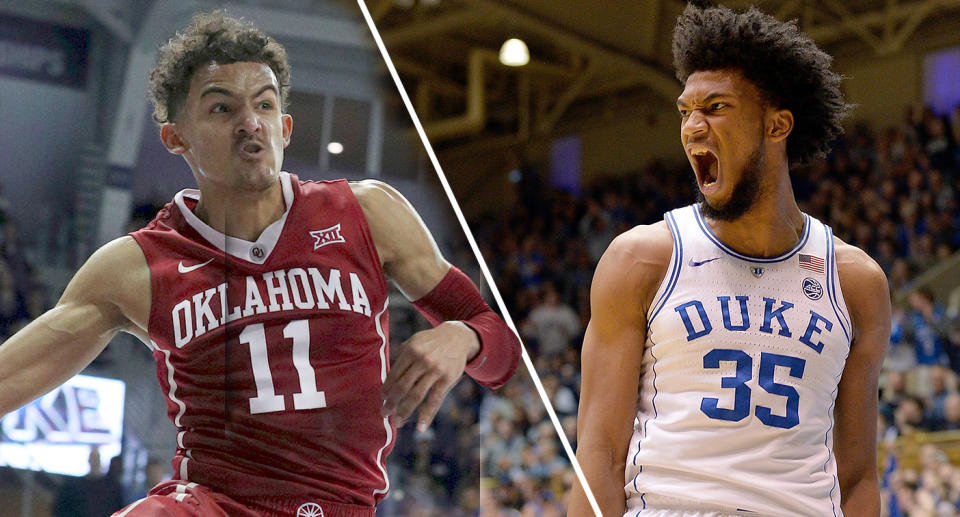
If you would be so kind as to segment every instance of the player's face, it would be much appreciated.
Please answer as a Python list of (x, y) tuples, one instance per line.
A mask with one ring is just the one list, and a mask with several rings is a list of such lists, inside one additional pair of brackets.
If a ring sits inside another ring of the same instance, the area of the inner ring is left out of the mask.
[(278, 82), (272, 70), (265, 64), (249, 62), (239, 62), (224, 65), (210, 64), (197, 70), (191, 79), (185, 104), (175, 123), (161, 131), (165, 145), (173, 152), (183, 155), (193, 170), (201, 187), (209, 186), (237, 191), (263, 191), (275, 185), (282, 164), (284, 148), (289, 144), (292, 127), (292, 117), (281, 112)]
[(681, 139), (686, 154), (694, 171), (702, 210), (707, 217), (723, 220), (734, 220), (747, 212), (756, 200), (760, 191), (764, 155), (763, 138), (765, 106), (758, 89), (737, 70), (725, 69), (695, 72), (688, 77), (684, 90), (676, 103), (681, 116)]

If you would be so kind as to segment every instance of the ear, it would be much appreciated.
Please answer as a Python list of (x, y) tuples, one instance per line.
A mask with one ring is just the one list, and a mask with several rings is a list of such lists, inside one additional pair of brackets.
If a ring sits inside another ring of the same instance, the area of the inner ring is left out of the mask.
[(291, 114), (283, 114), (281, 117), (282, 129), (283, 143), (284, 141), (283, 147), (285, 148), (289, 145), (291, 137), (293, 125), (292, 118)]
[(794, 123), (794, 119), (791, 111), (784, 109), (770, 110), (767, 119), (767, 134), (773, 141), (778, 142), (785, 140), (792, 131)]
[(176, 154), (183, 154), (187, 149), (186, 143), (181, 138), (174, 123), (166, 123), (161, 126), (160, 132), (162, 141), (167, 150), (171, 153)]

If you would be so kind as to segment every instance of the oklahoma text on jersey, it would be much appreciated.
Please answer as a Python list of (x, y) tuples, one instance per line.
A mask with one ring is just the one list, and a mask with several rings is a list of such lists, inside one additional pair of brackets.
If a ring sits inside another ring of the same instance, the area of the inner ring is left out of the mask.
[[(258, 277), (248, 275), (241, 284), (244, 291), (229, 289), (227, 282), (195, 293), (179, 301), (172, 309), (173, 334), (177, 348), (181, 348), (196, 338), (225, 324), (251, 316), (284, 311), (315, 309), (319, 310), (350, 311), (370, 317), (371, 313), (370, 303), (363, 285), (357, 273), (351, 271), (344, 274), (338, 269), (330, 269), (325, 274), (316, 267), (270, 271)], [(231, 305), (230, 300), (243, 300), (239, 304)]]

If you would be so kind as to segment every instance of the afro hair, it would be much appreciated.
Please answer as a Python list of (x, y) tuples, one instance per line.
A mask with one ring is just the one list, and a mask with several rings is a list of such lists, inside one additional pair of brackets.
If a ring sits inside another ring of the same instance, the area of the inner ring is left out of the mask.
[(762, 92), (765, 101), (776, 108), (790, 110), (794, 117), (794, 126), (787, 143), (788, 158), (792, 165), (802, 165), (827, 154), (833, 140), (843, 132), (842, 122), (852, 107), (845, 103), (840, 87), (842, 77), (830, 70), (832, 58), (817, 47), (811, 39), (799, 31), (795, 22), (782, 22), (753, 8), (741, 13), (722, 7), (699, 7), (691, 2), (679, 18), (673, 36), (672, 49), (677, 78), (684, 84), (691, 74), (698, 71), (725, 69), (737, 69)]

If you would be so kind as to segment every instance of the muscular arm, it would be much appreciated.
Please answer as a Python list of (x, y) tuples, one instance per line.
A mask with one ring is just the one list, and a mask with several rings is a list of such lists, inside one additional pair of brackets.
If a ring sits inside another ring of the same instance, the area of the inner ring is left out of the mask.
[(836, 252), (841, 287), (853, 326), (853, 341), (839, 385), (835, 408), (834, 451), (836, 456), (843, 514), (849, 517), (867, 516), (874, 517), (880, 514), (880, 500), (877, 473), (877, 454), (876, 431), (879, 371), (889, 342), (891, 321), (891, 309), (887, 281), (880, 267), (862, 251), (837, 239)]
[[(397, 191), (385, 184), (374, 180), (350, 184), (366, 217), (385, 272), (397, 286), (431, 321), (440, 323), (435, 328), (417, 333), (403, 344), (384, 384), (384, 414), (396, 413), (401, 421), (405, 420), (422, 400), (427, 399), (419, 414), (418, 426), (425, 429), (439, 408), (445, 395), (463, 373), (468, 361), (487, 349), (488, 339), (479, 337), (492, 335), (512, 339), (517, 358), (519, 356), (519, 343), (502, 321), (483, 302), (475, 286), (463, 275), (451, 270), (451, 266), (442, 256), (431, 235), (415, 210)], [(480, 381), (475, 370), (467, 371)], [(459, 320), (469, 318), (470, 326)], [(477, 361), (487, 357), (485, 351)], [(485, 361), (488, 366), (496, 361)], [(463, 304), (463, 300), (476, 302)], [(492, 334), (484, 332), (492, 328)]]
[(401, 194), (387, 184), (373, 180), (351, 183), (351, 187), (359, 202), (367, 219), (374, 242), (386, 273), (408, 299), (415, 300), (426, 294), (439, 283), (451, 266), (443, 257), (432, 236), (415, 210)]
[(137, 327), (146, 328), (150, 294), (149, 271), (142, 253), (131, 237), (125, 237), (109, 243), (95, 253), (74, 276), (56, 306), (36, 319), (0, 346), (0, 416), (13, 411), (58, 386), (80, 371), (96, 357), (120, 329), (135, 332)]
[[(604, 516), (620, 516), (625, 510), (624, 475), (626, 456), (636, 410), (642, 359), (647, 330), (646, 313), (654, 295), (665, 274), (672, 252), (672, 240), (667, 226), (662, 222), (656, 225), (635, 228), (615, 239), (598, 263), (591, 289), (591, 318), (585, 334), (581, 364), (582, 386), (577, 425), (577, 459)], [(571, 497), (568, 515), (573, 516), (593, 515), (582, 486), (576, 483)]]

